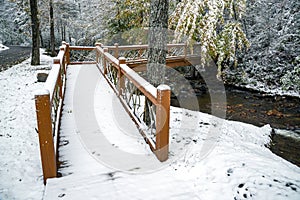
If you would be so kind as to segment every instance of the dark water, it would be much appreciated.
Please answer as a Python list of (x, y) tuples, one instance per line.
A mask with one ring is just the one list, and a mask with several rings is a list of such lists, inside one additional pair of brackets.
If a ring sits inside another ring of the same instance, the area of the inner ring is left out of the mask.
[[(295, 97), (283, 96), (269, 96), (265, 94), (233, 87), (226, 87), (226, 104), (221, 106), (220, 109), (224, 109), (224, 105), (226, 108), (226, 119), (248, 123), (258, 126), (262, 126), (269, 123), (274, 130), (272, 137), (272, 142), (270, 146), (271, 151), (298, 166), (300, 166), (300, 158), (299, 154), (300, 150), (300, 140), (277, 134), (275, 133), (280, 129), (289, 130), (300, 136), (300, 99)], [(193, 110), (199, 110), (203, 112), (211, 114), (211, 100), (208, 92), (203, 92), (197, 93), (200, 89), (194, 88), (197, 95), (198, 103), (197, 108), (190, 102), (190, 98), (186, 98), (180, 101), (185, 101), (184, 106), (175, 99), (172, 99), (172, 105), (182, 107)], [(196, 83), (191, 85), (197, 85)]]
[(30, 57), (31, 51), (31, 47), (15, 46), (9, 46), (9, 48), (8, 50), (0, 51), (0, 72), (5, 70), (11, 67), (12, 66), (17, 64), (25, 60)]

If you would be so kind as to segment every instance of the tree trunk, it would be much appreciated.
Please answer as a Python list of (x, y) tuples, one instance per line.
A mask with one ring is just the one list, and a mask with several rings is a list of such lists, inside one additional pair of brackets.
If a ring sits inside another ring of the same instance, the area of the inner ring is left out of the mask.
[(148, 41), (149, 49), (148, 58), (147, 71), (148, 81), (155, 86), (157, 86), (164, 83), (165, 73), (166, 62), (167, 48), (167, 40), (168, 22), (168, 18), (169, 0), (151, 0), (150, 9), (149, 32)]
[(38, 11), (38, 7), (37, 0), (30, 0), (31, 19), (32, 27), (32, 56), (31, 65), (39, 65), (40, 63), (40, 53), (39, 46), (40, 48), (39, 33), (39, 26)]
[(64, 23), (63, 28), (63, 41), (66, 41), (66, 25)]
[(60, 26), (61, 24), (61, 41), (64, 41), (63, 26), (63, 23), (62, 20)]
[(53, 0), (51, 0), (49, 1), (50, 13), (50, 43), (51, 55), (52, 57), (56, 56), (55, 47), (55, 39), (54, 24), (53, 9)]
[(41, 30), (39, 31), (40, 41), (40, 46), (43, 47), (44, 47), (43, 35), (42, 34)]

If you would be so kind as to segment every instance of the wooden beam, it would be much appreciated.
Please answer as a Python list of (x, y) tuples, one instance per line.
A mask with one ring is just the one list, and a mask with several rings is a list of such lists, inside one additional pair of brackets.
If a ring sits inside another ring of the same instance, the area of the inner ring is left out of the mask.
[(160, 161), (162, 162), (167, 160), (168, 159), (169, 147), (169, 134), (170, 112), (170, 101), (171, 91), (169, 86), (165, 85), (161, 85), (157, 87), (157, 99), (158, 103), (156, 106), (156, 147), (155, 154)]
[(51, 109), (50, 94), (48, 90), (44, 90), (35, 95), (37, 121), (39, 141), (42, 166), (44, 181), (45, 185), (48, 178), (52, 178), (57, 176), (56, 154), (55, 154), (53, 138), (52, 122), (51, 117)]
[[(192, 65), (189, 61), (184, 58), (180, 57), (175, 57), (173, 58), (167, 58), (166, 65), (169, 67), (173, 68), (183, 66), (188, 66)], [(147, 64), (147, 59), (141, 59), (139, 60), (135, 60), (127, 61), (126, 64), (135, 71), (138, 72), (144, 71), (148, 68), (146, 68)], [(196, 61), (193, 62), (196, 63)]]

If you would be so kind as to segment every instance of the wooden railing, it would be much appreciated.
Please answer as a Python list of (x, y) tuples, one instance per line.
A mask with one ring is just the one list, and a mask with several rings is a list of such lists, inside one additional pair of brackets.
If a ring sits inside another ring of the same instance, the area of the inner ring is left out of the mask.
[(64, 98), (65, 78), (65, 74), (67, 65), (70, 61), (69, 56), (69, 45), (64, 42), (60, 49), (58, 56), (53, 60), (53, 64), (44, 87), (44, 89), (35, 92), (35, 98), (37, 121), (37, 129), (39, 138), (40, 150), (44, 181), (45, 185), (47, 178), (57, 177), (57, 161), (58, 139), (58, 135), (60, 124), (60, 119), (62, 107), (62, 103)]
[[(147, 45), (133, 46), (118, 46), (116, 50), (114, 47), (107, 47), (97, 44), (96, 47), (96, 59), (98, 66), (105, 77), (120, 99), (124, 107), (138, 126), (142, 134), (152, 150), (160, 161), (164, 161), (168, 159), (169, 145), (169, 132), (170, 110), (170, 87), (165, 85), (161, 85), (156, 88), (130, 68), (126, 63), (129, 59), (124, 57), (117, 58), (121, 50), (126, 51), (143, 51), (147, 49)], [(111, 48), (114, 50), (114, 56), (109, 52)]]
[[(125, 57), (127, 61), (132, 60), (134, 60), (147, 59), (148, 49), (148, 45), (129, 45), (121, 46), (117, 43), (116, 42), (114, 46), (103, 46), (102, 44), (102, 48), (107, 48), (109, 53), (115, 57), (115, 58), (124, 57)], [(187, 44), (182, 43), (180, 44), (167, 44), (167, 56), (168, 58), (175, 57), (179, 57), (183, 58), (186, 57), (190, 50), (187, 45)]]
[[(168, 160), (169, 144), (170, 99), (171, 92), (169, 86), (161, 85), (156, 88), (139, 75), (132, 69), (128, 66), (131, 61), (141, 62), (145, 62), (148, 45), (118, 46), (104, 46), (96, 43), (96, 47), (90, 47), (70, 46), (64, 41), (57, 57), (53, 59), (53, 65), (43, 89), (36, 92), (35, 97), (37, 120), (41, 159), (45, 185), (47, 178), (57, 177), (57, 164), (58, 134), (60, 126), (60, 120), (65, 87), (67, 66), (77, 64), (97, 64), (100, 70), (117, 95), (127, 111), (138, 126), (142, 134), (152, 150), (160, 161)], [(182, 59), (188, 57), (188, 47), (184, 44), (172, 44), (168, 46), (168, 58), (174, 57)]]

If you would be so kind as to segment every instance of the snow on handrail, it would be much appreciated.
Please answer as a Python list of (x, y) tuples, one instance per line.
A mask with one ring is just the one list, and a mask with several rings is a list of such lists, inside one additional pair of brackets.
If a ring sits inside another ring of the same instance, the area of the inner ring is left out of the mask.
[(140, 76), (126, 64), (120, 64), (121, 69), (123, 74), (140, 90), (144, 93), (147, 98), (151, 100), (152, 103), (157, 104), (157, 88), (156, 88), (151, 84), (143, 78)]
[[(151, 150), (152, 150), (160, 161), (164, 161), (168, 159), (169, 132), (170, 110), (170, 98), (171, 94), (170, 87), (165, 85), (156, 88), (137, 73), (126, 64), (126, 58), (124, 57), (117, 58), (119, 49), (115, 49), (115, 56), (111, 55), (109, 52), (108, 46), (104, 46), (100, 44), (96, 44), (96, 50), (97, 62), (102, 64), (103, 69), (101, 71), (104, 76), (115, 91), (129, 114), (140, 128), (141, 133), (149, 145)], [(156, 106), (153, 107), (148, 103), (144, 105), (143, 119), (140, 119), (136, 114), (136, 108), (132, 108), (133, 105), (131, 105), (126, 96), (126, 90), (125, 79), (121, 77), (126, 77), (130, 83), (134, 85), (133, 90), (128, 93), (132, 95), (134, 91), (138, 90), (149, 100)], [(120, 48), (128, 50), (144, 48), (148, 47), (145, 45), (139, 45), (137, 46), (124, 46)], [(146, 113), (148, 113), (152, 124), (148, 126), (147, 130), (141, 127), (147, 123), (145, 120), (149, 120)], [(153, 123), (154, 125), (154, 132), (152, 136), (148, 137), (146, 132), (151, 128), (150, 135), (152, 134)], [(153, 119), (151, 119), (150, 112), (154, 113)], [(168, 45), (171, 46), (184, 46), (182, 45)], [(146, 123), (141, 123), (142, 120)]]
[(54, 93), (55, 91), (59, 76), (60, 76), (60, 71), (61, 67), (60, 64), (54, 64), (53, 63), (52, 68), (49, 74), (44, 87), (49, 91), (50, 95), (50, 102), (52, 102)]
[(70, 46), (69, 49), (72, 50), (84, 50), (88, 51), (95, 50), (96, 47), (90, 46)]
[(58, 133), (63, 99), (64, 95), (66, 64), (68, 64), (68, 59), (69, 54), (68, 50), (69, 46), (67, 43), (63, 43), (57, 56), (53, 61), (52, 68), (49, 74), (43, 89), (39, 90), (35, 92), (35, 97), (38, 132), (40, 147), (40, 152), (43, 172), (44, 184), (46, 184), (46, 180), (57, 176), (57, 168), (56, 157), (58, 149), (57, 143), (58, 139)]

